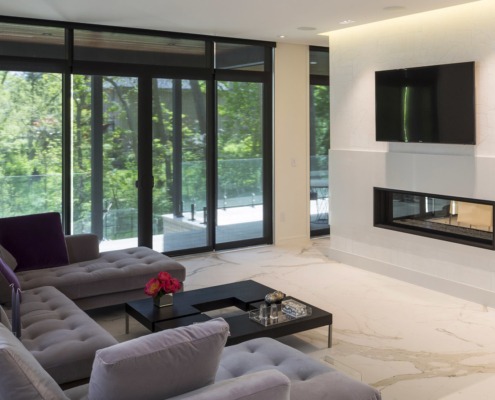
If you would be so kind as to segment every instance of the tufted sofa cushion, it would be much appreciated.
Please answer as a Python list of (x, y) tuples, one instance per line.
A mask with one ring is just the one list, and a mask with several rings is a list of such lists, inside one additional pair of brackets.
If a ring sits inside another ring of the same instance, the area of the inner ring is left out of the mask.
[(336, 370), (322, 363), (312, 359), (304, 354), (277, 341), (269, 338), (261, 338), (248, 341), (234, 346), (226, 347), (223, 352), (216, 378), (216, 382), (245, 375), (254, 372), (273, 369), (280, 371), (290, 379), (291, 383), (290, 400), (305, 400), (309, 398), (335, 400), (381, 400), (381, 395), (377, 390), (367, 385), (355, 380)]
[(59, 387), (33, 357), (12, 334), (6, 327), (0, 323), (0, 399), (33, 400), (69, 400)]
[(22, 331), (21, 342), (33, 355), (43, 367), (59, 384), (87, 378), (90, 376), (92, 365), (96, 350), (118, 343), (115, 339), (69, 299), (54, 287), (41, 287), (24, 291), (21, 306), (21, 315)]
[(76, 301), (85, 298), (137, 290), (144, 294), (144, 288), (146, 283), (159, 272), (166, 270), (175, 278), (182, 282), (185, 280), (185, 270), (183, 266), (169, 257), (145, 247), (136, 247), (127, 249), (104, 252), (96, 259), (43, 270), (20, 272), (17, 275), (23, 289), (29, 289), (44, 286), (54, 286), (71, 299)]

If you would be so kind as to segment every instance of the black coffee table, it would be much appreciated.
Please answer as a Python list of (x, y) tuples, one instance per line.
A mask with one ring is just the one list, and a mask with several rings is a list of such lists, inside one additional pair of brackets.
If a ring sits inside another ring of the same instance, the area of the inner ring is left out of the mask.
[(174, 294), (174, 305), (161, 308), (154, 306), (151, 298), (129, 302), (125, 304), (126, 316), (126, 334), (129, 330), (129, 316), (131, 316), (153, 332), (192, 324), (209, 320), (217, 316), (222, 316), (229, 324), (231, 333), (227, 341), (227, 345), (233, 345), (251, 339), (261, 337), (269, 337), (276, 338), (328, 325), (328, 347), (332, 346), (332, 314), (294, 298), (290, 298), (310, 306), (313, 311), (310, 315), (281, 323), (265, 326), (249, 318), (248, 312), (258, 307), (264, 300), (265, 295), (276, 290), (251, 280), (238, 282), (183, 292)]

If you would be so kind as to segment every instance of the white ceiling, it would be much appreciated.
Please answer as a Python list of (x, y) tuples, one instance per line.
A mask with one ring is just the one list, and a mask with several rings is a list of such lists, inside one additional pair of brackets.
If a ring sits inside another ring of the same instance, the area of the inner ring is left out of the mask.
[[(118, 26), (131, 27), (239, 38), (328, 46), (328, 38), (318, 34), (330, 31), (402, 16), (471, 2), (477, 0), (137, 0), (0, 0), (0, 15), (56, 20)], [(345, 20), (354, 20), (353, 24), (346, 25), (339, 24)], [(282, 40), (279, 35), (286, 35)]]

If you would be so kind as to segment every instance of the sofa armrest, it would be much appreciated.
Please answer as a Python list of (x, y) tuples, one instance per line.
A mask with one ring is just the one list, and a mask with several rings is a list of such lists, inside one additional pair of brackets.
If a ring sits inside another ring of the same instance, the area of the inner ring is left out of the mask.
[(169, 400), (252, 400), (289, 400), (290, 390), (290, 380), (282, 373), (274, 369), (251, 373), (230, 379), (224, 380), (178, 396), (170, 398)]
[(74, 235), (65, 236), (65, 240), (66, 244), (69, 261), (70, 264), (75, 263), (92, 260), (98, 258), (100, 253), (99, 250), (99, 241), (97, 235), (93, 234), (78, 234)]

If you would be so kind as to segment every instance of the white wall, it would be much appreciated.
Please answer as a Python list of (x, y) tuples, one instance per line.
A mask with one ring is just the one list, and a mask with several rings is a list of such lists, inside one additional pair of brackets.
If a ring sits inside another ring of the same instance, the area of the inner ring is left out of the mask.
[[(495, 251), (486, 250), (372, 227), (372, 190), (374, 186), (491, 200), (495, 198), (495, 1), (480, 1), (431, 12), (337, 31), (330, 34), (331, 130), (330, 172), (332, 204), (331, 255), (342, 261), (489, 305), (495, 305)], [(450, 63), (476, 61), (476, 98), (477, 146), (381, 143), (375, 142), (374, 111), (374, 71), (379, 70)]]
[(274, 115), (274, 242), (278, 245), (305, 242), (309, 241), (310, 235), (309, 206), (309, 51), (308, 46), (278, 43), (275, 52)]

